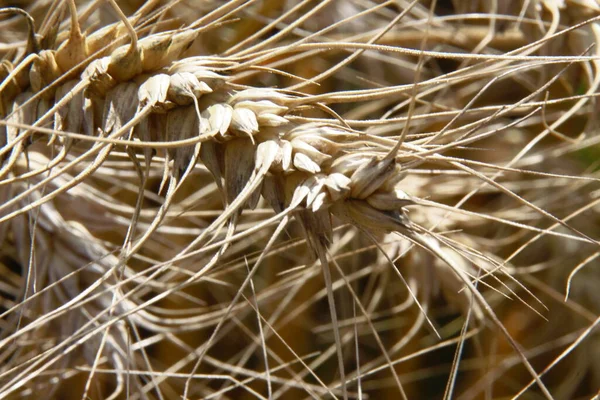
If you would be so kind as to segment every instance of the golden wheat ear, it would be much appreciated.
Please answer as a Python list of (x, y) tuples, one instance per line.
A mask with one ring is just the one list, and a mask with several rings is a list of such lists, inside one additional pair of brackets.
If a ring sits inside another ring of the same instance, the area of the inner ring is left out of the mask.
[(598, 250), (597, 94), (600, 83), (600, 8), (594, 2), (578, 0), (528, 2), (277, 1), (147, 2), (139, 8), (132, 1), (29, 2), (25, 9), (1, 8), (0, 46), (0, 398), (161, 399), (446, 398), (589, 398), (596, 394), (598, 340)]

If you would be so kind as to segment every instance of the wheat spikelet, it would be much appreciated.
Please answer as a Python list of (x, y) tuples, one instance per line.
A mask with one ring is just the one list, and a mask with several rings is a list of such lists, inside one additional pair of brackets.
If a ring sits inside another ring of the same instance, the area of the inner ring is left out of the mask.
[(5, 9), (2, 34), (0, 82), (0, 227), (3, 306), (0, 342), (0, 398), (150, 399), (201, 398), (498, 398), (502, 397), (589, 398), (596, 394), (600, 377), (597, 204), (597, 103), (600, 6), (591, 1), (471, 2), (219, 1), (202, 3), (150, 1), (141, 8), (113, 0), (86, 4), (34, 2), (23, 9)]

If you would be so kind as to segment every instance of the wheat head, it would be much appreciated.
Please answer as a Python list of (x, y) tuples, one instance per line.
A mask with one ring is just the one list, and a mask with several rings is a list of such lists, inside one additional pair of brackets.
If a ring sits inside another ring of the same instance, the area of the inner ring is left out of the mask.
[(113, 399), (307, 398), (593, 398), (600, 382), (600, 308), (598, 262), (597, 92), (599, 84), (600, 5), (592, 0), (494, 2), (378, 1), (150, 1), (140, 6), (128, 1), (50, 2), (40, 0), (1, 9), (0, 52), (0, 265), (1, 271), (0, 398)]

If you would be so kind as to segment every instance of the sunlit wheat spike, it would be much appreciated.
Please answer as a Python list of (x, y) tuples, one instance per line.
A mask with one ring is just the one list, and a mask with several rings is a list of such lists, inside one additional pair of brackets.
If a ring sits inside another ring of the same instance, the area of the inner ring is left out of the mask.
[(292, 0), (286, 1), (217, 0), (208, 2), (40, 1), (0, 9), (0, 398), (97, 399), (446, 399), (513, 398), (588, 399), (596, 397), (600, 375), (598, 323), (600, 312), (598, 125), (600, 5), (585, 0), (492, 2)]

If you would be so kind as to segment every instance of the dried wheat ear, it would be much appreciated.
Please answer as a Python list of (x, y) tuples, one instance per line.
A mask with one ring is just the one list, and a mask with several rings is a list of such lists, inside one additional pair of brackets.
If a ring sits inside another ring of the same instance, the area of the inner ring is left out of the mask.
[[(474, 285), (478, 271), (457, 254), (456, 247), (439, 235), (431, 235), (410, 217), (410, 206), (428, 204), (406, 186), (407, 165), (421, 157), (437, 155), (426, 146), (429, 140), (411, 140), (401, 133), (398, 140), (382, 138), (349, 127), (335, 112), (314, 99), (292, 91), (241, 86), (227, 74), (243, 65), (240, 60), (219, 56), (185, 56), (185, 52), (201, 34), (201, 29), (192, 28), (156, 33), (139, 39), (132, 25), (137, 18), (110, 25), (85, 36), (77, 25), (73, 2), (69, 2), (73, 18), (68, 39), (54, 50), (41, 49), (41, 41), (33, 32), (28, 39), (27, 52), (13, 63), (4, 60), (0, 67), (0, 115), (7, 123), (0, 126), (0, 181), (13, 184), (15, 194), (0, 204), (0, 224), (8, 221), (25, 226), (27, 214), (39, 208), (44, 209), (38, 220), (44, 231), (65, 236), (64, 242), (81, 244), (85, 255), (73, 254), (64, 257), (102, 260), (92, 265), (99, 278), (98, 285), (118, 285), (117, 271), (133, 282), (164, 289), (153, 277), (160, 276), (180, 260), (214, 251), (214, 256), (179, 286), (187, 285), (213, 268), (234, 242), (276, 222), (277, 228), (265, 249), (265, 254), (292, 217), (303, 227), (304, 238), (323, 268), (326, 283), (331, 289), (328, 249), (334, 244), (333, 231), (336, 221), (353, 225), (367, 235), (398, 234), (411, 241), (383, 255), (390, 260), (403, 253), (411, 242), (435, 254), (437, 278), (452, 292), (451, 299), (466, 313), (471, 312), (479, 322), (488, 317), (505, 333), (511, 345), (518, 348)], [(106, 257), (103, 243), (75, 221), (67, 221), (54, 209), (51, 201), (66, 193), (76, 196), (79, 185), (105, 166), (113, 152), (123, 149), (140, 180), (139, 196), (122, 249)], [(219, 192), (224, 209), (171, 261), (155, 266), (148, 278), (128, 267), (170, 212), (178, 189), (199, 168), (208, 170)], [(65, 285), (64, 303), (90, 295), (99, 301), (95, 306), (103, 318), (113, 313), (133, 318), (138, 326), (159, 332), (167, 332), (166, 323), (140, 306), (142, 297), (132, 299), (111, 288), (119, 300), (95, 294), (95, 282), (84, 291)], [(159, 209), (142, 231), (137, 225), (146, 183), (158, 170), (161, 177), (159, 193), (165, 193)], [(123, 370), (127, 357), (121, 354), (129, 335), (123, 325), (109, 322), (116, 332), (105, 339), (111, 363)], [(261, 202), (270, 206), (275, 216), (239, 233), (238, 224), (245, 209), (253, 209)], [(346, 396), (343, 358), (333, 297), (329, 289), (328, 296), (338, 354), (341, 393)], [(306, 122), (301, 112), (312, 107), (333, 116), (327, 122)], [(488, 271), (500, 270), (504, 263), (487, 254), (477, 261)], [(33, 371), (34, 363), (12, 378), (15, 383), (6, 392), (18, 389), (21, 377)], [(546, 394), (545, 386), (524, 356), (522, 362)], [(30, 148), (47, 148), (26, 158)], [(95, 354), (88, 354), (89, 365), (97, 365)], [(238, 297), (251, 279), (254, 269), (238, 292)], [(74, 334), (67, 327), (61, 327), (64, 337)], [(17, 229), (25, 243), (26, 229)], [(52, 247), (42, 239), (39, 249)], [(60, 276), (70, 275), (68, 269), (59, 271)], [(254, 267), (262, 262), (262, 253)]]
[[(318, 215), (325, 237), (330, 233), (330, 212), (368, 229), (391, 231), (409, 224), (402, 208), (411, 204), (411, 199), (399, 186), (404, 173), (396, 160), (397, 146), (390, 152), (370, 137), (340, 124), (294, 123), (287, 118), (299, 107), (308, 107), (310, 103), (294, 95), (267, 88), (233, 89), (224, 75), (218, 72), (218, 66), (232, 62), (216, 57), (179, 57), (198, 35), (197, 30), (189, 29), (152, 35), (132, 44), (115, 47), (113, 42), (125, 29), (122, 24), (114, 24), (86, 38), (75, 28), (68, 41), (56, 50), (42, 50), (27, 57), (14, 69), (7, 61), (3, 65), (2, 104), (9, 107), (3, 114), (8, 117), (2, 157), (7, 157), (0, 175), (5, 178), (35, 132), (35, 128), (52, 124), (55, 131), (77, 133), (109, 139), (121, 144), (125, 138), (133, 148), (137, 142), (173, 142), (166, 155), (166, 177), (176, 180), (199, 159), (211, 172), (228, 207), (220, 221), (236, 213), (244, 206), (255, 206), (260, 193), (277, 212), (288, 208), (305, 209)], [(67, 148), (73, 140), (63, 135), (49, 139), (49, 146), (57, 140)], [(147, 166), (151, 161), (153, 150), (148, 147), (144, 149)], [(84, 174), (88, 175), (102, 164), (98, 162)], [(97, 146), (87, 152), (88, 157), (100, 150)], [(22, 125), (34, 127), (25, 130)]]

